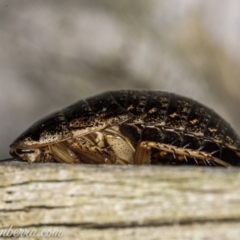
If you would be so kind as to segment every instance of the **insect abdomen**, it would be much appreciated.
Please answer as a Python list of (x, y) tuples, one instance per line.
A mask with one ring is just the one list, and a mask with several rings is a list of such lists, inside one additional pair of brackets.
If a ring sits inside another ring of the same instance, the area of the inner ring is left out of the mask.
[[(123, 91), (119, 92), (111, 92), (112, 95), (119, 104), (136, 117), (135, 122), (143, 122), (140, 124), (135, 124), (132, 128), (128, 126), (128, 130), (126, 130), (126, 126), (122, 126), (121, 129), (122, 133), (131, 138), (134, 145), (136, 146), (137, 142), (148, 141), (157, 142), (171, 145), (177, 148), (182, 148), (194, 150), (199, 150), (199, 153), (203, 152), (211, 154), (212, 156), (227, 162), (233, 165), (240, 165), (240, 158), (238, 154), (240, 147), (240, 142), (237, 136), (229, 124), (224, 121), (221, 117), (212, 110), (197, 102), (191, 99), (174, 94), (165, 92), (147, 91)], [(135, 131), (135, 139), (131, 136)], [(132, 120), (129, 121), (131, 124)]]

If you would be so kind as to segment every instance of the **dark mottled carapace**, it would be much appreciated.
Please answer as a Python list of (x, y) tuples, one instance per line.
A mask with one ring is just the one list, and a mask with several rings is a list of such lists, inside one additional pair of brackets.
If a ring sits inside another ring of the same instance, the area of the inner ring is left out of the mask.
[[(82, 100), (37, 122), (25, 132), (12, 144), (13, 148), (34, 149), (49, 146), (54, 146), (60, 142), (65, 142), (66, 149), (73, 151), (78, 156), (82, 155), (94, 159), (91, 154), (88, 155), (87, 151), (93, 151), (102, 152), (106, 155), (105, 159), (111, 159), (111, 163), (123, 162), (131, 164), (195, 165), (224, 165), (223, 163), (234, 166), (240, 166), (240, 140), (237, 135), (227, 122), (222, 119), (217, 113), (205, 106), (191, 99), (171, 93), (158, 91), (136, 91), (125, 90), (108, 92)], [(127, 160), (127, 152), (131, 152), (132, 156)], [(78, 139), (81, 143), (71, 143)], [(55, 153), (58, 155), (55, 160), (60, 158), (59, 153)], [(94, 145), (94, 151), (89, 149)], [(78, 162), (82, 162), (80, 157)], [(82, 161), (87, 164), (87, 160)], [(101, 140), (98, 139), (101, 134)], [(17, 152), (13, 150), (10, 152)]]

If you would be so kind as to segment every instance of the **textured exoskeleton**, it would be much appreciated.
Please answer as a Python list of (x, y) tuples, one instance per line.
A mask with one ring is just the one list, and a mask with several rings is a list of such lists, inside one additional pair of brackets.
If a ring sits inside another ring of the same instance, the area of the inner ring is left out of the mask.
[(171, 165), (197, 165), (220, 166), (240, 166), (240, 140), (228, 123), (212, 110), (191, 99), (171, 93), (158, 91), (123, 91), (108, 92), (82, 100), (60, 111), (54, 113), (37, 122), (15, 140), (10, 147), (10, 154), (21, 160), (31, 162), (53, 162), (99, 164), (148, 164)]

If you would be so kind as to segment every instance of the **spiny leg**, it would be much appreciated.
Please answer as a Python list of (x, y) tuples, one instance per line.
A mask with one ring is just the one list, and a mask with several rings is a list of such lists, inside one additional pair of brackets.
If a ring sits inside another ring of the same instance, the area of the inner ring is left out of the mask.
[(93, 144), (85, 139), (79, 139), (80, 138), (77, 139), (71, 143), (71, 149), (78, 155), (81, 160), (81, 162), (88, 164), (115, 164), (116, 162), (116, 158), (114, 153), (111, 149), (110, 147), (100, 147), (95, 144)]
[(193, 158), (194, 160), (201, 161), (204, 163), (207, 162), (212, 164), (213, 165), (219, 164), (218, 165), (227, 167), (231, 167), (232, 165), (222, 160), (212, 156), (212, 155), (213, 154), (202, 151), (189, 149), (178, 147), (171, 145), (162, 143), (147, 141), (143, 141), (137, 146), (134, 157), (134, 164), (151, 164), (151, 155), (152, 149), (157, 149), (163, 152), (173, 154), (174, 158), (176, 158), (176, 156), (180, 156), (175, 160), (177, 160), (181, 161), (183, 159), (187, 160), (187, 157)]

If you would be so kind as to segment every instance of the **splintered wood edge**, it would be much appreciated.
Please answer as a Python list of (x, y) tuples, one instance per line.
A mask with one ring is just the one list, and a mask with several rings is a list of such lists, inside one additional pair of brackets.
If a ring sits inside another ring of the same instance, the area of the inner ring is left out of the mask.
[(45, 164), (31, 164), (13, 161), (0, 163), (0, 173), (1, 177), (0, 186), (0, 223), (1, 229), (13, 228), (36, 229), (40, 231), (44, 229), (59, 229), (65, 237), (81, 237), (85, 239), (97, 238), (102, 239), (157, 239), (178, 238), (191, 239), (194, 235), (202, 239), (214, 236), (224, 239), (240, 239), (240, 170), (236, 168), (170, 167), (145, 166), (89, 165)]

